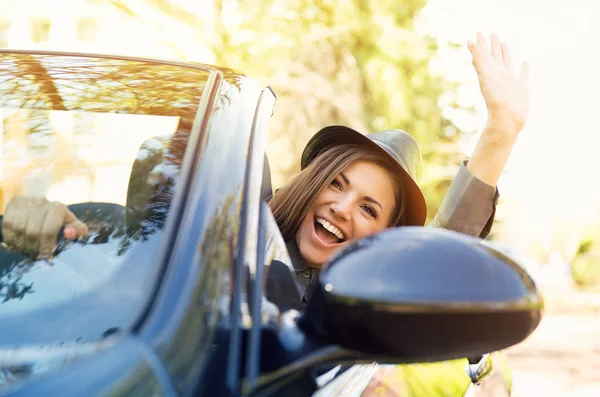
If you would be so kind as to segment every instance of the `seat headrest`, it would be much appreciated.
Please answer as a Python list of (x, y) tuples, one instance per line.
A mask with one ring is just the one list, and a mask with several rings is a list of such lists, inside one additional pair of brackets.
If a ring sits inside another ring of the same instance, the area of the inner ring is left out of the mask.
[[(140, 146), (131, 170), (127, 194), (126, 205), (127, 217), (126, 222), (128, 230), (135, 229), (146, 226), (152, 226), (147, 222), (158, 221), (161, 228), (165, 220), (170, 205), (175, 183), (177, 181), (180, 170), (180, 164), (176, 164), (174, 159), (170, 152), (173, 136), (165, 136), (153, 137), (147, 140)], [(267, 157), (265, 153), (261, 191), (261, 200), (268, 201), (272, 195), (272, 187), (270, 167)]]
[(128, 233), (135, 233), (140, 232), (144, 236), (150, 234), (158, 228), (162, 228), (164, 225), (180, 169), (179, 165), (174, 164), (169, 153), (170, 142), (174, 137), (170, 135), (150, 138), (141, 145), (132, 166), (127, 193), (126, 206), (126, 224)]

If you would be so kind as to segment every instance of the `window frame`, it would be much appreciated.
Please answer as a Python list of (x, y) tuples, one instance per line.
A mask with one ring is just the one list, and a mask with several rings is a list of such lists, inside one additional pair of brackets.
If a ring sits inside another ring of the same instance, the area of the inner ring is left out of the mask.
[[(264, 273), (263, 263), (259, 261), (264, 244), (260, 245), (260, 238), (265, 238), (260, 226), (263, 209), (261, 194), (263, 183), (266, 143), (268, 135), (268, 124), (273, 112), (276, 96), (270, 87), (266, 87), (262, 92), (258, 102), (252, 126), (244, 187), (244, 196), (242, 209), (240, 241), (234, 272), (234, 287), (232, 295), (232, 320), (229, 344), (228, 369), (226, 377), (227, 387), (230, 393), (237, 396), (241, 391), (241, 370), (245, 357), (246, 373), (246, 380), (250, 385), (256, 380), (260, 366), (260, 333), (262, 300), (253, 298), (262, 295), (262, 289)], [(252, 324), (249, 333), (250, 343), (244, 352), (242, 338), (244, 315)], [(248, 311), (250, 315), (244, 314), (243, 305), (247, 305), (247, 301), (253, 304)]]

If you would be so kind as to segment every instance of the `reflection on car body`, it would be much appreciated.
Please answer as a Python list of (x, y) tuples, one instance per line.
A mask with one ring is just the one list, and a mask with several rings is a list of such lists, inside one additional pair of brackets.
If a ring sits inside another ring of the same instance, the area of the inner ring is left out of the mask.
[[(326, 333), (336, 331), (327, 321), (310, 323), (321, 316), (346, 321), (341, 315), (351, 306), (322, 291), (323, 309), (339, 303), (342, 311), (319, 313), (313, 309), (286, 310), (269, 298), (269, 283), (285, 279), (289, 257), (275, 221), (264, 201), (270, 192), (270, 174), (264, 154), (264, 143), (275, 98), (273, 92), (245, 75), (222, 67), (112, 56), (0, 50), (0, 97), (2, 176), (0, 199), (3, 209), (10, 198), (21, 195), (42, 195), (65, 203), (90, 229), (89, 235), (77, 241), (60, 241), (52, 260), (34, 260), (4, 246), (0, 247), (0, 362), (0, 386), (7, 396), (60, 395), (65, 396), (200, 395), (306, 395), (344, 390), (361, 393), (377, 366), (367, 363), (377, 361), (415, 369), (410, 363), (424, 361), (401, 354), (392, 342), (388, 357), (374, 354), (368, 342), (362, 352)], [(520, 307), (522, 317), (509, 317), (508, 322), (532, 328), (498, 337), (483, 334), (478, 344), (452, 353), (466, 358), (468, 352), (486, 353), (485, 346), (507, 346), (518, 342), (537, 326), (540, 311), (535, 288), (526, 274), (505, 265), (504, 259), (484, 252), (499, 269), (511, 274), (510, 288), (533, 299)], [(340, 268), (375, 245), (385, 246), (385, 236), (359, 242), (338, 257), (333, 267)], [(398, 297), (386, 297), (380, 317), (397, 318), (386, 305), (398, 307)], [(466, 390), (470, 382), (464, 372), (455, 378)], [(448, 352), (430, 355), (426, 361), (446, 360)], [(405, 239), (420, 248), (419, 231)], [(433, 240), (451, 243), (451, 235), (432, 235)], [(362, 308), (380, 310), (356, 298)], [(482, 301), (477, 309), (493, 317)], [(320, 326), (325, 336), (309, 331)], [(440, 340), (451, 337), (440, 332)], [(483, 326), (476, 318), (473, 327)], [(470, 251), (469, 241), (462, 248)], [(421, 287), (426, 291), (426, 277)]]

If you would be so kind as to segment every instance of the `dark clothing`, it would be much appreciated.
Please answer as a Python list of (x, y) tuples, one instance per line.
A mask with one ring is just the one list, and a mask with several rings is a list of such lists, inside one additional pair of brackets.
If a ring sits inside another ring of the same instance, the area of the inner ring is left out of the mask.
[(286, 242), (286, 246), (294, 269), (294, 277), (295, 281), (301, 288), (302, 297), (302, 302), (305, 303), (311, 298), (318, 282), (319, 269), (308, 267), (304, 259), (301, 255), (299, 249), (295, 240)]
[(267, 299), (275, 304), (281, 312), (294, 309), (299, 311), (303, 309), (305, 303), (301, 299), (304, 289), (300, 289), (294, 277), (293, 272), (289, 269), (288, 265), (279, 260), (272, 260), (269, 267), (268, 276), (266, 280), (265, 290)]

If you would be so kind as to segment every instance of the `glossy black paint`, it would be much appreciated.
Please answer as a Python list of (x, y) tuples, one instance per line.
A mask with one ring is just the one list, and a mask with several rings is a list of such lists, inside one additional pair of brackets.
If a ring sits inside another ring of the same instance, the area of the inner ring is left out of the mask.
[(2, 394), (8, 396), (62, 396), (66, 397), (99, 396), (123, 397), (128, 396), (134, 397), (156, 396), (173, 397), (177, 395), (174, 391), (170, 381), (161, 368), (161, 364), (153, 352), (145, 345), (135, 338), (131, 337), (121, 340), (112, 348), (75, 363), (62, 365), (59, 372), (52, 372), (36, 377), (24, 384), (16, 384), (8, 391)]
[(427, 310), (429, 305), (434, 311), (466, 311), (530, 309), (540, 307), (542, 302), (533, 280), (517, 262), (488, 246), (479, 239), (444, 229), (409, 227), (404, 227), (385, 231), (350, 245), (332, 259), (322, 279), (322, 283), (330, 284), (332, 297), (341, 300), (360, 300), (375, 305), (379, 303), (392, 305), (398, 311), (410, 312), (414, 307), (421, 311)]
[[(233, 394), (239, 394), (241, 390), (240, 372), (243, 364), (245, 384), (251, 387), (259, 374), (261, 357), (263, 356), (260, 345), (262, 327), (265, 321), (262, 310), (265, 280), (265, 249), (267, 229), (266, 230), (267, 215), (270, 211), (265, 201), (265, 195), (270, 194), (270, 173), (266, 156), (266, 141), (268, 134), (268, 122), (274, 110), (275, 94), (268, 86), (260, 95), (254, 119), (251, 134), (244, 193), (244, 205), (242, 209), (242, 222), (239, 250), (236, 265), (238, 273), (233, 294), (232, 315), (233, 319), (232, 326), (234, 330), (230, 343), (230, 362), (241, 362), (236, 366), (229, 365), (228, 374), (228, 385)], [(244, 318), (253, 324), (248, 331), (246, 347), (235, 349), (242, 335)], [(265, 181), (265, 171), (269, 171), (269, 180)], [(239, 355), (239, 361), (234, 357)]]
[[(172, 379), (178, 393), (195, 393), (199, 395), (222, 395), (226, 393), (224, 379), (227, 368), (223, 355), (229, 352), (224, 335), (231, 330), (230, 299), (235, 261), (239, 240), (242, 199), (250, 134), (258, 99), (263, 89), (258, 84), (239, 75), (235, 75), (215, 82), (219, 87), (218, 94), (213, 97), (207, 114), (206, 135), (185, 202), (184, 217), (179, 227), (169, 268), (155, 304), (147, 320), (140, 329), (141, 336), (157, 351)], [(206, 376), (216, 370), (219, 376)], [(221, 328), (225, 332), (217, 335), (217, 328)]]
[(321, 275), (319, 293), (309, 304), (299, 323), (310, 335), (360, 352), (389, 357), (379, 360), (394, 362), (438, 361), (467, 356), (475, 356), (508, 347), (525, 339), (541, 321), (542, 299), (529, 275), (513, 260), (482, 244), (480, 240), (445, 230), (409, 227), (389, 230), (352, 244), (336, 255)]

